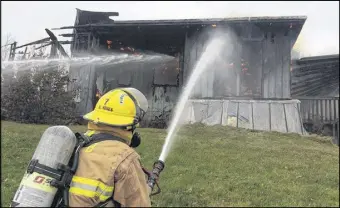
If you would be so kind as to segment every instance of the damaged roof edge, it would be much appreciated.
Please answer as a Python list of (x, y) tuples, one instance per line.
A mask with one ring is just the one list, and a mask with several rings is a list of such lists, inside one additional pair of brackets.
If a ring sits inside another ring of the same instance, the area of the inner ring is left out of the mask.
[(281, 22), (287, 22), (292, 21), (296, 22), (297, 21), (303, 23), (306, 21), (307, 17), (305, 16), (284, 16), (276, 17), (270, 16), (272, 17), (263, 16), (265, 17), (248, 17), (222, 18), (218, 18), (196, 19), (177, 19), (155, 20), (115, 20), (115, 24), (151, 24), (155, 25), (160, 24), (199, 24), (204, 23), (225, 22), (247, 22), (245, 21), (254, 22), (274, 22), (272, 23)]
[(107, 17), (114, 16), (119, 16), (119, 12), (102, 12), (92, 11), (82, 10), (78, 8), (76, 8), (77, 12), (85, 12), (95, 14), (99, 14), (109, 16)]
[(338, 59), (339, 61), (339, 54), (333, 54), (329, 55), (315, 56), (308, 57), (304, 57), (300, 59), (296, 60), (300, 62), (308, 61), (323, 60), (334, 60)]
[(96, 24), (98, 23), (88, 24), (76, 24), (73, 26), (66, 26), (58, 28), (52, 28), (52, 30), (65, 29), (75, 28), (82, 27), (101, 27), (124, 26), (152, 26), (159, 26), (182, 25), (196, 25), (205, 24), (228, 23), (243, 23), (247, 22), (256, 23), (288, 23), (297, 22), (302, 25), (304, 24), (307, 18), (306, 16), (287, 16), (283, 17), (253, 17), (245, 18), (247, 17), (235, 18), (223, 18), (201, 19), (184, 19), (162, 20), (116, 20), (113, 22), (108, 24), (102, 23)]
[(114, 23), (113, 23), (109, 25), (102, 24), (101, 26), (112, 26), (127, 25), (125, 26), (132, 25), (179, 25), (202, 24), (223, 23), (231, 23), (231, 22), (235, 23), (240, 22), (240, 23), (249, 22), (256, 23), (254, 22), (273, 23), (295, 22), (298, 22), (303, 25), (306, 20), (306, 18), (290, 17), (292, 18), (286, 17), (277, 18), (271, 17), (272, 18), (264, 17), (253, 17), (251, 18), (222, 18), (200, 19), (183, 19), (161, 20), (114, 20)]
[[(170, 25), (191, 24), (202, 24), (206, 23), (208, 24), (212, 23), (225, 22), (271, 22), (275, 23), (280, 22), (299, 22), (303, 25), (306, 20), (308, 16), (258, 16), (256, 17), (237, 17), (217, 18), (213, 18), (191, 19), (174, 19), (152, 20), (111, 20), (115, 22), (114, 25), (136, 25), (134, 24), (143, 25)], [(82, 19), (88, 19), (89, 16), (98, 14), (108, 16), (106, 17), (113, 16), (119, 16), (119, 12), (103, 12), (91, 11), (81, 10), (76, 7), (78, 19), (79, 17), (79, 22), (83, 22)]]

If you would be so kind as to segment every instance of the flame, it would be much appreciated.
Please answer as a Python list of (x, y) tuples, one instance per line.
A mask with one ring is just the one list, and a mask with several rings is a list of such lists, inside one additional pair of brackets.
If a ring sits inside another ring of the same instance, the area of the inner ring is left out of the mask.
[(99, 98), (102, 96), (99, 90), (97, 88), (96, 93), (96, 97)]

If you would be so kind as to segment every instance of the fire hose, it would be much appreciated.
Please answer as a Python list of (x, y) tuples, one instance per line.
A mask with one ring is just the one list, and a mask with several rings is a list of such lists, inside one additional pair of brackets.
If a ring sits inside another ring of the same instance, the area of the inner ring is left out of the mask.
[[(151, 196), (159, 194), (161, 191), (161, 190), (158, 183), (160, 173), (161, 173), (165, 166), (163, 161), (159, 160), (154, 163), (153, 168), (151, 172), (149, 171), (144, 168), (142, 168), (145, 173), (148, 177), (147, 183), (150, 190), (149, 191), (149, 195)], [(153, 192), (155, 184), (157, 188), (158, 189), (154, 192)]]

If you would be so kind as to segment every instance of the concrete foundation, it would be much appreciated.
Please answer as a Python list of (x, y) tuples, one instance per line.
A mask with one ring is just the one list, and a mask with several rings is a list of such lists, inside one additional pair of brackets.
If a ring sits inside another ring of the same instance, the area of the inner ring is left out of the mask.
[(279, 100), (281, 101), (273, 100), (189, 100), (182, 116), (181, 123), (185, 124), (202, 123), (208, 125), (226, 125), (243, 128), (256, 130), (273, 131), (288, 133), (306, 134), (302, 122), (300, 114), (300, 100)]

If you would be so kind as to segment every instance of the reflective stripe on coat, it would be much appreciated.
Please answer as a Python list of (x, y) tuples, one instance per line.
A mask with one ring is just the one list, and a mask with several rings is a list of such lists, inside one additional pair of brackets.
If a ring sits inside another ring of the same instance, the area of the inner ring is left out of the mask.
[[(151, 205), (147, 187), (146, 178), (139, 161), (140, 157), (135, 150), (129, 147), (128, 145), (118, 141), (113, 141), (107, 140), (92, 144), (88, 147), (84, 147), (80, 152), (78, 168), (72, 179), (69, 192), (69, 207), (91, 207), (96, 206), (100, 203), (111, 199), (121, 204), (122, 207), (150, 207)], [(111, 207), (114, 204), (111, 202), (106, 205)]]

